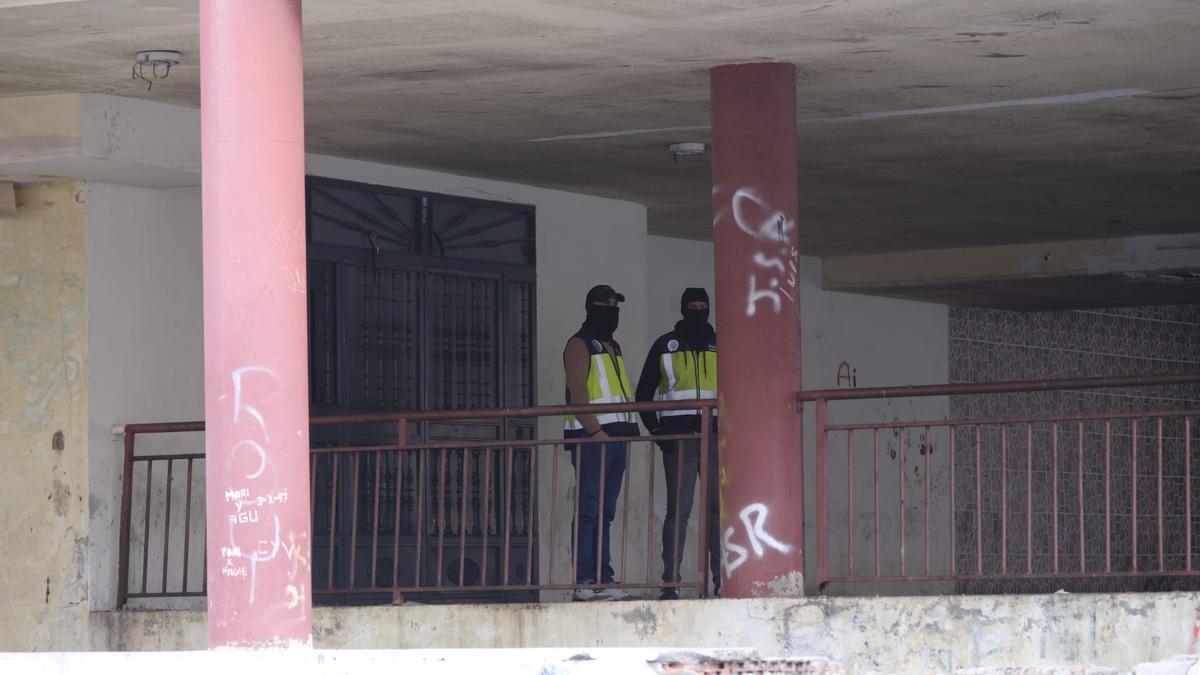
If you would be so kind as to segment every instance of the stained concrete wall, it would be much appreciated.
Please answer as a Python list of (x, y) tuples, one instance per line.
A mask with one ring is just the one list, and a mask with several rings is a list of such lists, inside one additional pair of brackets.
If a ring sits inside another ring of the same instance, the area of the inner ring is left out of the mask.
[(0, 537), (5, 555), (0, 563), (0, 650), (74, 650), (88, 647), (87, 497), (88, 493), (87, 447), (88, 359), (86, 332), (88, 313), (85, 277), (86, 189), (80, 182), (57, 182), (16, 188), (17, 217), (0, 219), (0, 383), (0, 457), (4, 463), (0, 472)]
[[(954, 596), (919, 598), (820, 598), (510, 605), (317, 608), (314, 613), (314, 645), (321, 649), (498, 648), (527, 647), (607, 647), (752, 648), (762, 656), (809, 656), (826, 658), (854, 672), (948, 672), (964, 668), (1095, 666), (1123, 669), (1190, 651), (1200, 594), (1172, 594), (997, 596)], [(93, 615), (96, 650), (162, 650), (203, 648), (205, 636), (202, 612), (120, 612)]]

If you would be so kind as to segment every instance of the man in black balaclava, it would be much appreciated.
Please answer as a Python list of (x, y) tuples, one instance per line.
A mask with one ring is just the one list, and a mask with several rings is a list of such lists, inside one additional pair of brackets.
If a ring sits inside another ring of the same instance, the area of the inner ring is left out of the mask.
[[(641, 373), (636, 392), (637, 401), (670, 401), (717, 398), (716, 354), (717, 350), (716, 334), (708, 320), (710, 313), (708, 293), (702, 288), (686, 288), (680, 300), (681, 320), (676, 323), (674, 329), (658, 338), (651, 348)], [(666, 482), (667, 510), (663, 526), (663, 583), (679, 583), (680, 554), (683, 550), (696, 482), (700, 472), (700, 443), (698, 439), (660, 441)], [(719, 595), (721, 567), (719, 526), (719, 469), (716, 422), (714, 415), (708, 453), (708, 503), (706, 507), (709, 566), (715, 593)], [(685, 409), (640, 413), (644, 425), (655, 435), (698, 434), (701, 430), (702, 409)], [(665, 585), (660, 599), (677, 599), (679, 595), (677, 586)]]
[[(632, 412), (570, 415), (565, 417), (564, 437), (589, 441), (567, 446), (578, 472), (578, 520), (575, 581), (580, 586), (574, 592), (574, 601), (629, 600), (630, 595), (617, 587), (597, 588), (591, 586), (616, 584), (610, 561), (610, 526), (614, 517), (626, 467), (627, 442), (608, 440), (638, 435), (638, 428)], [(608, 285), (598, 285), (589, 290), (585, 299), (586, 318), (579, 331), (568, 340), (563, 354), (566, 385), (567, 405), (632, 403), (633, 397), (620, 346), (613, 337), (619, 322), (619, 304), (626, 298)], [(602, 529), (599, 562), (596, 549), (598, 529)]]

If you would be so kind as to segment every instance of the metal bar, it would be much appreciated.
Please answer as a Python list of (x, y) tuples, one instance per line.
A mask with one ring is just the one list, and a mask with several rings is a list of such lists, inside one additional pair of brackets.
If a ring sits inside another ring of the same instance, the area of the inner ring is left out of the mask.
[(1137, 519), (1138, 515), (1137, 500), (1138, 465), (1137, 460), (1137, 419), (1131, 421), (1131, 511), (1132, 533), (1132, 569), (1136, 572), (1139, 568), (1138, 557)]
[[(491, 450), (485, 449), (484, 454), (485, 475), (484, 480), (482, 518), (481, 586), (486, 586), (488, 566), (487, 566), (490, 530), (491, 454)], [(550, 549), (552, 557), (554, 548), (554, 532), (552, 523)], [(555, 503), (553, 493), (555, 488), (552, 488), (551, 504)], [(551, 516), (553, 520), (554, 513), (551, 508)], [(557, 452), (554, 458), (556, 464), (557, 458)]]
[(817, 537), (818, 559), (817, 584), (820, 588), (830, 576), (829, 565), (830, 548), (829, 541), (829, 472), (828, 468), (829, 452), (829, 440), (826, 428), (828, 421), (828, 403), (823, 400), (817, 400), (815, 408), (815, 422), (817, 490)]
[(1178, 375), (1128, 376), (1036, 380), (983, 383), (970, 383), (863, 388), (810, 390), (797, 392), (797, 400), (803, 402), (818, 401), (899, 398), (1044, 391), (1056, 390), (1155, 386), (1200, 383), (1200, 373)]
[(607, 453), (608, 444), (602, 442), (600, 445), (601, 451), (599, 481), (599, 497), (597, 505), (596, 536), (596, 567), (594, 581), (602, 582), (603, 533), (605, 528), (605, 481)]
[(404, 460), (403, 451), (396, 450), (396, 466), (394, 512), (392, 570), (391, 578), (393, 587), (399, 587), (399, 567), (402, 507), (403, 493), (403, 474)]
[(578, 553), (579, 543), (579, 521), (581, 508), (580, 487), (582, 455), (582, 443), (577, 442), (572, 447), (572, 451), (575, 457), (574, 466), (575, 480), (574, 484), (575, 488), (573, 497), (574, 505), (573, 521), (572, 522), (573, 538), (571, 552), (571, 578), (572, 582), (578, 582), (579, 557)]
[(1007, 495), (1007, 475), (1008, 471), (1007, 460), (1007, 426), (1001, 426), (1001, 490), (1002, 494), (1001, 505), (1002, 534), (1001, 539), (1001, 565), (1002, 573), (1007, 573), (1007, 538), (1008, 534), (1007, 517), (1008, 506)]
[[(515, 591), (528, 590), (537, 591), (560, 590), (572, 590), (581, 588), (600, 589), (616, 588), (633, 589), (661, 588), (665, 585), (661, 582), (655, 583), (631, 582), (632, 583), (608, 584), (525, 584), (493, 585), (481, 587), (471, 587), (483, 591)], [(429, 587), (402, 587), (394, 589), (376, 589), (364, 588), (337, 590), (339, 594), (352, 594), (356, 595), (378, 593), (382, 591), (394, 591), (401, 594), (414, 592), (447, 594), (452, 593), (462, 593), (461, 589), (455, 586), (445, 586), (441, 588)], [(694, 588), (696, 584), (692, 581), (684, 581), (674, 585), (684, 588)]]
[(163, 461), (172, 461), (188, 459), (204, 459), (206, 454), (200, 453), (193, 453), (179, 454), (163, 453), (165, 454), (139, 455), (135, 458), (135, 462)]
[(183, 566), (181, 590), (187, 593), (187, 588), (189, 565), (189, 551), (191, 518), (192, 484), (193, 460), (189, 458), (187, 461), (187, 470), (186, 477), (187, 485), (185, 493), (185, 512), (183, 534)]
[(853, 491), (854, 476), (853, 461), (854, 450), (853, 437), (853, 431), (846, 432), (847, 440), (847, 552), (847, 568), (849, 573), (854, 573), (854, 547), (853, 524), (855, 514), (854, 510)]
[(1193, 528), (1192, 515), (1191, 454), (1191, 418), (1184, 416), (1185, 430), (1185, 487), (1186, 493), (1185, 500), (1186, 542), (1186, 571), (1192, 571), (1192, 532)]
[(981, 477), (982, 472), (981, 455), (981, 431), (979, 426), (975, 424), (975, 453), (976, 495), (975, 505), (977, 573), (982, 574), (982, 500)]
[[(630, 491), (629, 487), (631, 471), (627, 469), (623, 475), (621, 496), (622, 506), (621, 567), (620, 579), (627, 579), (627, 569), (626, 567), (628, 543), (628, 519), (629, 499)], [(627, 466), (631, 463), (631, 459), (627, 450)], [(653, 455), (648, 455), (650, 463), (653, 463)], [(652, 510), (652, 503), (649, 510)]]
[[(875, 573), (877, 577), (881, 575), (880, 517), (880, 508), (879, 485), (880, 481), (879, 460), (880, 449), (879, 440), (879, 428), (874, 428), (874, 521)], [(818, 488), (820, 484), (820, 476), (818, 476)], [(817, 527), (820, 528), (820, 522)]]
[(441, 587), (443, 576), (445, 524), (446, 478), (447, 456), (447, 449), (440, 449), (439, 454), (439, 459), (437, 525), (437, 556), (435, 586)]
[[(645, 577), (648, 582), (651, 578), (652, 553), (654, 549), (653, 543), (654, 523), (654, 513), (655, 469), (654, 452), (650, 452), (650, 468), (648, 484), (648, 492), (647, 525), (646, 529), (647, 535), (645, 551), (646, 549), (646, 554)], [(665, 464), (664, 466), (664, 477), (665, 475)]]
[(1027, 473), (1026, 494), (1027, 498), (1026, 525), (1026, 575), (1033, 575), (1033, 529), (1032, 525), (1033, 507), (1033, 480), (1032, 439), (1032, 424), (1026, 424), (1027, 458)]
[(711, 410), (701, 411), (700, 467), (699, 476), (701, 482), (699, 491), (700, 503), (698, 514), (698, 541), (697, 584), (700, 590), (700, 598), (708, 597), (708, 572), (709, 522), (710, 518), (708, 505), (711, 498), (709, 483), (711, 479), (710, 466), (712, 454), (718, 450), (712, 447), (711, 440), (712, 429)]
[[(874, 577), (870, 576), (842, 576), (832, 577), (828, 583), (894, 582), (931, 582), (944, 581), (948, 582), (967, 581), (1002, 581), (1006, 580), (1021, 581), (1037, 579), (1061, 579), (1065, 576), (1051, 573), (1037, 573), (1030, 575), (1021, 574), (999, 575), (957, 575), (909, 576), (905, 577), (895, 576)], [(1195, 576), (1183, 570), (1169, 570), (1161, 572), (1155, 569), (1150, 571), (1108, 573), (1100, 572), (1090, 572), (1083, 574), (1071, 573), (1069, 578), (1085, 578), (1089, 579), (1104, 578), (1181, 577)]]
[(955, 427), (952, 423), (948, 428), (949, 435), (950, 475), (949, 487), (950, 493), (950, 518), (949, 529), (951, 553), (951, 574), (957, 574), (957, 538), (956, 495), (957, 489), (956, 456), (957, 452), (955, 440)]
[(467, 475), (469, 471), (469, 450), (463, 450), (463, 458), (461, 482), (461, 490), (462, 494), (459, 521), (459, 560), (458, 583), (460, 587), (465, 585), (464, 580), (465, 573), (467, 517), (468, 497), (469, 492)]
[(334, 573), (334, 564), (336, 545), (336, 530), (338, 479), (340, 459), (337, 455), (331, 455), (332, 468), (331, 475), (330, 519), (329, 536), (329, 550), (327, 568), (327, 582), (330, 589), (335, 588)]
[(672, 565), (671, 569), (672, 581), (677, 581), (679, 576), (679, 568), (681, 564), (681, 554), (679, 550), (680, 530), (680, 515), (678, 505), (681, 498), (681, 486), (683, 475), (683, 457), (685, 450), (682, 443), (676, 445), (677, 466), (674, 490), (676, 506), (674, 514), (674, 526), (673, 530), (674, 536), (672, 544)]
[(167, 577), (169, 556), (171, 525), (170, 515), (171, 513), (171, 496), (173, 476), (173, 462), (168, 460), (165, 490), (165, 505), (164, 526), (163, 530), (164, 534), (164, 545), (162, 567), (162, 588), (164, 593), (167, 592)]
[(1105, 567), (1105, 572), (1111, 572), (1111, 545), (1112, 541), (1111, 528), (1111, 421), (1105, 420), (1105, 556), (1106, 560)]
[(373, 491), (372, 541), (371, 552), (371, 586), (377, 586), (378, 559), (379, 530), (380, 520), (380, 480), (381, 466), (383, 462), (383, 453), (377, 453), (374, 458), (375, 473)]
[(1053, 537), (1053, 570), (1056, 575), (1059, 571), (1059, 543), (1058, 520), (1059, 513), (1058, 502), (1058, 423), (1054, 422), (1052, 426), (1052, 470), (1051, 474), (1052, 482), (1052, 513), (1053, 523), (1052, 527)]
[[(1200, 415), (1200, 410), (1171, 410), (1128, 413), (1113, 413), (1081, 414), (1062, 416), (1020, 416), (953, 420), (957, 424), (963, 426), (971, 426), (975, 425), (992, 426), (1003, 424), (1041, 423), (1130, 419), (1150, 417), (1157, 415), (1179, 416), (1184, 415)], [(858, 424), (837, 424), (826, 427), (830, 431), (838, 431), (868, 429), (885, 424), (890, 428), (913, 428), (946, 423), (942, 420), (890, 421), (885, 423), (877, 422), (869, 422)]]
[(925, 573), (930, 574), (930, 485), (932, 478), (930, 471), (930, 462), (933, 446), (930, 427), (926, 427), (925, 434), (925, 444), (924, 505), (925, 516), (924, 521), (924, 545)]
[(148, 551), (150, 539), (150, 517), (152, 485), (153, 461), (146, 462), (147, 467), (146, 498), (144, 520), (143, 556), (142, 575), (142, 593), (145, 593), (147, 589), (148, 569)]
[[(498, 440), (467, 442), (455, 440), (445, 441), (420, 442), (420, 447), (427, 450), (452, 449), (450, 450), (497, 448), (526, 448), (532, 445), (540, 447), (557, 443), (572, 442), (571, 439), (550, 438), (533, 441), (524, 439), (510, 440)], [(350, 445), (319, 449), (322, 454), (351, 454), (359, 452), (380, 452), (401, 449), (414, 449), (411, 445), (389, 444), (376, 444), (374, 445)], [(697, 440), (698, 433), (669, 435), (649, 436), (609, 437), (609, 442), (627, 443), (674, 440)], [(142, 459), (180, 458), (184, 455), (164, 455), (160, 457), (138, 457)]]
[(1158, 554), (1160, 571), (1165, 569), (1164, 536), (1163, 480), (1163, 417), (1157, 417), (1157, 482), (1158, 534)]
[(129, 591), (130, 544), (132, 521), (133, 461), (136, 432), (126, 428), (123, 440), (124, 450), (122, 476), (122, 484), (118, 559), (117, 600), (117, 608), (121, 610), (125, 606)]
[(905, 445), (905, 434), (902, 428), (899, 434), (898, 462), (899, 494), (899, 528), (900, 532), (899, 543), (899, 560), (900, 574), (905, 576), (906, 566), (906, 523), (907, 517), (905, 484), (907, 475)]
[[(710, 399), (683, 399), (670, 401), (655, 401), (576, 405), (555, 405), (474, 409), (455, 409), (424, 411), (399, 411), (380, 413), (360, 413), (314, 416), (310, 421), (314, 426), (348, 424), (362, 424), (396, 422), (403, 417), (410, 422), (489, 420), (517, 417), (551, 417), (567, 415), (599, 415), (607, 413), (709, 409), (716, 409), (717, 403)], [(204, 422), (194, 421), (161, 425), (126, 425), (130, 429), (134, 429), (139, 433), (154, 431), (204, 431)]]
[(1084, 439), (1083, 422), (1078, 422), (1078, 487), (1077, 491), (1079, 511), (1078, 527), (1079, 533), (1079, 548), (1080, 572), (1086, 572), (1085, 510), (1084, 495)]
[(353, 472), (350, 504), (351, 512), (350, 545), (349, 586), (355, 587), (357, 544), (357, 532), (360, 491), (359, 481), (360, 479), (361, 453), (353, 454), (352, 468)]
[(534, 505), (537, 500), (537, 493), (538, 469), (535, 451), (531, 447), (529, 453), (530, 474), (531, 478), (529, 484), (530, 496), (526, 501), (527, 505), (526, 526), (526, 584), (532, 584), (532, 571), (534, 566), (533, 553), (533, 542), (536, 529)]
[(506, 495), (504, 509), (505, 516), (504, 539), (503, 568), (503, 582), (507, 585), (509, 581), (511, 562), (511, 548), (510, 544), (511, 534), (513, 474), (513, 450), (510, 446), (506, 451), (505, 489)]
[(427, 475), (426, 467), (427, 461), (426, 455), (428, 451), (423, 449), (417, 451), (418, 466), (416, 479), (417, 483), (417, 507), (416, 540), (414, 576), (415, 574), (414, 585), (418, 587), (422, 587), (423, 571), (422, 566), (423, 550), (426, 544), (425, 539), (425, 487)]

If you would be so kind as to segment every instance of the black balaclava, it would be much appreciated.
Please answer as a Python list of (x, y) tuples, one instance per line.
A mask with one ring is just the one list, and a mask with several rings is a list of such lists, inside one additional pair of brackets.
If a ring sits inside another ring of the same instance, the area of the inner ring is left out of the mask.
[(699, 301), (709, 304), (709, 297), (705, 289), (692, 287), (685, 289), (681, 297), (680, 308), (683, 319), (679, 325), (680, 330), (691, 345), (699, 345), (706, 342), (712, 329), (708, 322), (711, 311), (707, 308), (700, 310), (687, 308), (689, 303)]
[(583, 327), (598, 338), (605, 341), (611, 341), (619, 323), (619, 314), (620, 308), (616, 306), (590, 304), (586, 306), (586, 318)]

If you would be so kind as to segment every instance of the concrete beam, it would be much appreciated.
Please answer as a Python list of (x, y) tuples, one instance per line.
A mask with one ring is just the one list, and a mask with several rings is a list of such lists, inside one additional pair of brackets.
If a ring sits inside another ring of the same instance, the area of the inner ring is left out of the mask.
[(105, 95), (68, 93), (62, 94), (0, 98), (0, 180), (20, 182), (67, 178), (149, 187), (173, 187), (200, 184), (199, 113), (194, 109), (154, 102)]
[(1200, 301), (1200, 234), (1186, 234), (1079, 240), (1026, 244), (928, 250), (825, 258), (823, 268), (823, 287), (828, 290), (854, 292), (948, 303), (1018, 309), (1158, 304)]

